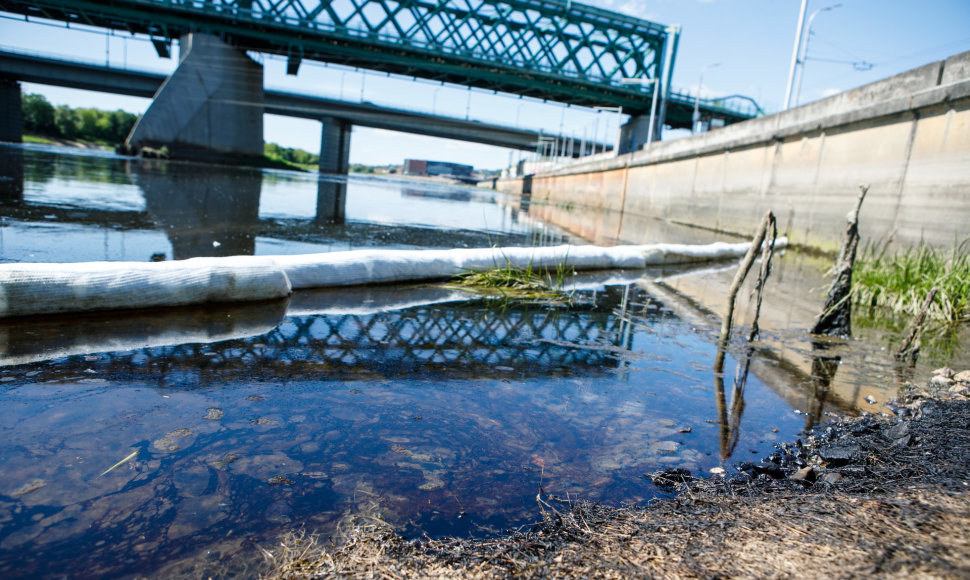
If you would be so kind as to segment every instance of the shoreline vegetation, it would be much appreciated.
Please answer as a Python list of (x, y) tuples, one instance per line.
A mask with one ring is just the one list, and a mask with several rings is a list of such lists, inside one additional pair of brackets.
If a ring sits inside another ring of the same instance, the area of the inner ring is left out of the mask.
[[(116, 150), (121, 146), (141, 116), (121, 110), (109, 111), (93, 108), (73, 108), (66, 105), (54, 106), (41, 94), (26, 93), (21, 96), (21, 104), (23, 115), (23, 143), (66, 146), (91, 149), (95, 148)], [(260, 166), (270, 168), (303, 171), (315, 171), (319, 164), (319, 155), (301, 149), (284, 147), (275, 143), (264, 143), (264, 156)], [(392, 166), (372, 166), (361, 164), (351, 164), (349, 172), (367, 174), (388, 172)], [(164, 152), (159, 152), (160, 157), (165, 157)]]
[(269, 579), (346, 578), (628, 578), (869, 577), (907, 578), (912, 577), (956, 578), (970, 576), (970, 500), (970, 371), (937, 370), (924, 388), (912, 386), (882, 415), (867, 415), (821, 426), (797, 441), (777, 447), (777, 451), (757, 464), (739, 463), (728, 473), (701, 478), (674, 468), (645, 476), (671, 496), (642, 506), (611, 507), (591, 502), (548, 496), (539, 488), (536, 500), (541, 519), (534, 526), (491, 538), (448, 538), (405, 540), (375, 513), (348, 516), (336, 537), (327, 539), (298, 533), (264, 553), (266, 569), (261, 577)]
[(895, 314), (916, 316), (933, 288), (938, 287), (938, 292), (927, 310), (927, 315), (930, 319), (948, 324), (970, 321), (970, 237), (956, 245), (949, 251), (922, 245), (915, 247), (890, 251), (885, 246), (878, 248), (872, 246), (865, 248), (857, 260), (858, 265), (854, 275), (853, 300), (861, 307), (872, 309), (880, 308)]

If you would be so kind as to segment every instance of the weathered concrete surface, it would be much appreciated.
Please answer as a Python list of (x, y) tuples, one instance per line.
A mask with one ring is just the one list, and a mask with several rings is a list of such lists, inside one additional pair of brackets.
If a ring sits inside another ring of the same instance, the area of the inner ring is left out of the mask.
[[(899, 244), (927, 243), (947, 247), (970, 236), (970, 52), (779, 114), (740, 123), (682, 140), (654, 144), (650, 149), (533, 176), (532, 212), (598, 242), (616, 238), (638, 244), (644, 234), (639, 228), (644, 215), (749, 236), (769, 208), (779, 217), (779, 225), (792, 242), (835, 251), (846, 217), (856, 198), (859, 184), (872, 186), (860, 216), (863, 243), (890, 239)], [(588, 209), (620, 213), (611, 220), (574, 216)], [(515, 188), (516, 183), (499, 183), (501, 189)]]
[(238, 161), (242, 158), (261, 158), (263, 154), (263, 90), (262, 67), (243, 53), (213, 36), (193, 32), (180, 40), (180, 65), (157, 92), (151, 105), (134, 128), (127, 140), (128, 147), (136, 151), (144, 148), (167, 149), (171, 157), (224, 161)]
[(17, 81), (0, 77), (0, 141), (18, 143), (22, 141), (23, 127), (23, 120), (20, 85)]
[(320, 119), (322, 125), (319, 167), (320, 173), (347, 174), (349, 167), (349, 160), (351, 129), (350, 123), (346, 120), (330, 117), (324, 117)]

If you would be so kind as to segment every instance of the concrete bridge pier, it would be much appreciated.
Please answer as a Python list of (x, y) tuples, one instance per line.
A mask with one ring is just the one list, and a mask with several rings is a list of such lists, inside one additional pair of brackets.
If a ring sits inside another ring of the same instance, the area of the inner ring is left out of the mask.
[(350, 123), (345, 120), (332, 117), (324, 117), (320, 119), (322, 125), (319, 167), (319, 172), (326, 174), (346, 174), (349, 169), (349, 160), (351, 129)]
[[(641, 115), (631, 117), (628, 122), (621, 127), (619, 149), (618, 154), (624, 154), (636, 151), (642, 148), (647, 142), (649, 134), (650, 119), (649, 115)], [(660, 136), (659, 127), (654, 127), (653, 141), (660, 141)]]
[(133, 129), (126, 142), (127, 149), (135, 153), (146, 149), (167, 150), (169, 157), (235, 163), (248, 159), (261, 159), (263, 155), (263, 114), (264, 110), (262, 66), (216, 36), (192, 32), (180, 38), (180, 61), (178, 67), (157, 92), (151, 105)]
[(18, 143), (22, 142), (23, 126), (23, 120), (20, 85), (16, 80), (0, 77), (0, 141)]
[[(331, 174), (346, 175), (349, 169), (349, 160), (351, 125), (348, 121), (332, 117), (324, 117), (320, 119), (322, 124), (319, 169), (320, 174)], [(323, 176), (318, 182), (316, 222), (324, 224), (343, 224), (345, 220), (345, 213), (347, 184), (343, 181), (332, 181)]]

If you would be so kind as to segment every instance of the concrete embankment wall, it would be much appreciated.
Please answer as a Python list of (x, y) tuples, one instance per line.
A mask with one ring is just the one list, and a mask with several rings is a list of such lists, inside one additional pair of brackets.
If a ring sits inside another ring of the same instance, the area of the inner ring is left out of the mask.
[[(646, 243), (659, 219), (750, 236), (766, 210), (773, 210), (793, 242), (828, 250), (836, 249), (860, 185), (871, 186), (860, 221), (864, 240), (876, 242), (892, 237), (894, 243), (910, 245), (921, 241), (946, 248), (970, 236), (970, 56), (968, 52), (789, 111), (741, 123), (682, 140), (657, 143), (650, 149), (596, 162), (574, 164), (554, 172), (535, 175), (531, 180), (531, 213), (595, 241), (621, 240), (630, 243)], [(522, 180), (499, 181), (500, 190), (522, 192)]]

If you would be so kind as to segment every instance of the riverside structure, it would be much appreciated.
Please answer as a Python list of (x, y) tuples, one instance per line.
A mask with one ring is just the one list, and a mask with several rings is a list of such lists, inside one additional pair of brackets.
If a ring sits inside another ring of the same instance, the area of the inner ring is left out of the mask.
[(794, 109), (725, 127), (681, 140), (657, 143), (633, 153), (571, 164), (523, 178), (500, 180), (495, 186), (505, 191), (529, 194), (532, 214), (592, 240), (640, 243), (659, 220), (749, 236), (767, 209), (774, 210), (791, 243), (830, 251), (837, 249), (847, 213), (854, 205), (860, 185), (871, 186), (859, 226), (864, 240), (889, 240), (902, 245), (924, 243), (947, 248), (970, 237), (970, 110), (970, 51)]

